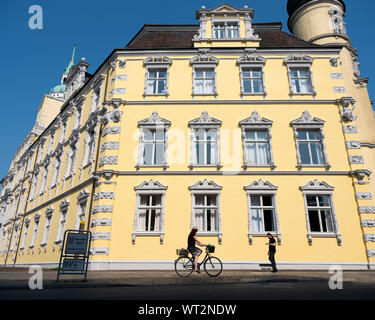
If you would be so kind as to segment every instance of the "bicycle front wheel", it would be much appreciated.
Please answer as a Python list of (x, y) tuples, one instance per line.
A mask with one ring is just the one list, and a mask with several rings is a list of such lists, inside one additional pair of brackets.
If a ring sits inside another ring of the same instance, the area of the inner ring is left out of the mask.
[(182, 277), (187, 277), (192, 273), (194, 269), (194, 265), (192, 260), (190, 258), (186, 257), (179, 257), (175, 262), (175, 270), (178, 275)]
[(204, 264), (204, 269), (207, 274), (212, 277), (216, 277), (220, 275), (222, 271), (223, 268), (222, 263), (219, 258), (213, 257), (209, 257)]

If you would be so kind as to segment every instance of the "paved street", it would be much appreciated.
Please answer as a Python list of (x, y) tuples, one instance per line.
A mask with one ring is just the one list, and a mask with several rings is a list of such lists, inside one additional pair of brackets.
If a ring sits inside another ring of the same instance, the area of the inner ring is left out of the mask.
[(341, 290), (333, 290), (329, 289), (328, 282), (322, 281), (310, 281), (308, 282), (286, 282), (252, 283), (213, 283), (191, 284), (155, 285), (136, 285), (108, 287), (63, 288), (37, 290), (23, 289), (9, 289), (0, 291), (0, 300), (22, 300), (26, 299), (39, 300), (58, 300), (62, 299), (71, 300), (143, 300), (193, 300), (202, 299), (215, 300), (219, 299), (228, 300), (307, 300), (311, 299), (318, 300), (324, 300), (328, 299), (339, 300), (345, 299), (352, 300), (375, 300), (375, 284), (359, 283), (344, 283)]

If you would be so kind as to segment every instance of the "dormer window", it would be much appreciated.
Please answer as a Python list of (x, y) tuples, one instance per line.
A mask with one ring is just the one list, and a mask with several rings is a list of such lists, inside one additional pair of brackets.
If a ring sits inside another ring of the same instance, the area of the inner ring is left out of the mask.
[(213, 26), (213, 38), (218, 39), (234, 39), (239, 38), (239, 26), (237, 22), (221, 22), (219, 23), (214, 23)]

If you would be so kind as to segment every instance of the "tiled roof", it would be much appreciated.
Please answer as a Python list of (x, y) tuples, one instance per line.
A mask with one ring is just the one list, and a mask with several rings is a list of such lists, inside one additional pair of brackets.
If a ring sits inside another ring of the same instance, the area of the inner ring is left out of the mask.
[[(197, 25), (144, 25), (142, 28), (130, 42), (126, 45), (126, 49), (170, 49), (184, 49), (193, 48), (193, 36), (198, 34), (199, 26)], [(307, 48), (320, 47), (318, 46), (301, 40), (281, 30), (281, 23), (254, 23), (253, 26), (255, 33), (261, 37), (260, 48)]]

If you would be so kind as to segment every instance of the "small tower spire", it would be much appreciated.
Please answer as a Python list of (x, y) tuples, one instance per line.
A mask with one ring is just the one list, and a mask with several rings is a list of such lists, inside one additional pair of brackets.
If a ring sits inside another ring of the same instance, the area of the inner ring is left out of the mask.
[(72, 67), (74, 66), (74, 62), (75, 50), (76, 50), (77, 44), (75, 43), (73, 47), (73, 51), (72, 56), (66, 69), (65, 70), (64, 74), (66, 74), (67, 75)]

